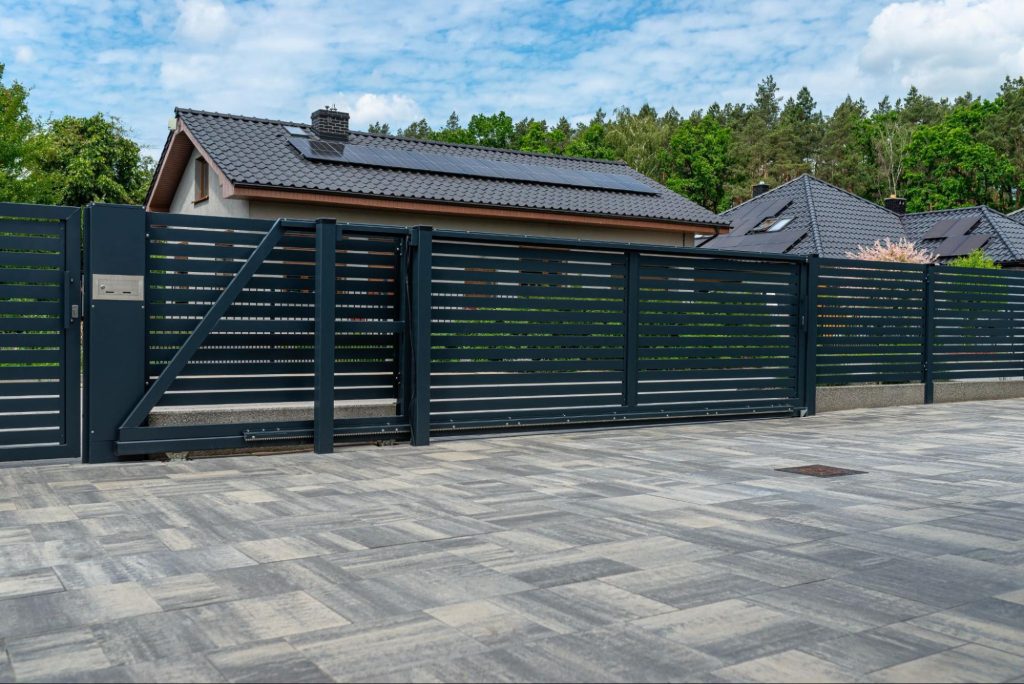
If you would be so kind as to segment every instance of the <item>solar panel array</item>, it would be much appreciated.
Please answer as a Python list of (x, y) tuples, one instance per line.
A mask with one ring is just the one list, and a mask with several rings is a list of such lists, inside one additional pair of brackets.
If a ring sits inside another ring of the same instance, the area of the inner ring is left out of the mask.
[(793, 202), (788, 198), (778, 198), (773, 200), (763, 201), (754, 201), (739, 209), (730, 217), (732, 226), (731, 235), (743, 235), (762, 223), (765, 219), (775, 217)]
[(628, 175), (612, 173), (592, 172), (541, 165), (492, 160), (459, 155), (417, 152), (330, 141), (314, 140), (293, 136), (288, 140), (304, 157), (311, 160), (363, 166), (532, 183), (655, 195), (659, 194), (657, 190)]
[(777, 253), (784, 253), (791, 248), (802, 238), (807, 234), (807, 229), (793, 229), (779, 231), (737, 235), (729, 234), (718, 237), (709, 246), (714, 249), (741, 251)]
[(939, 239), (943, 239), (963, 236), (979, 222), (981, 214), (970, 214), (965, 216), (957, 216), (940, 220), (935, 223), (929, 231), (923, 236), (922, 240)]

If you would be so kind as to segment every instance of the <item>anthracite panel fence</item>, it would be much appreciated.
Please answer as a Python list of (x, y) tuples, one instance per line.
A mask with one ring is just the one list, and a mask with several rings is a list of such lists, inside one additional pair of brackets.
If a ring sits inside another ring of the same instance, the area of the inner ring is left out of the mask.
[[(331, 220), (263, 220), (148, 213), (137, 207), (94, 204), (84, 214), (86, 288), (79, 286), (78, 210), (0, 204), (0, 459), (79, 454), (78, 313), (85, 311), (85, 459), (98, 463), (138, 454), (312, 442), (319, 454), (341, 439), (406, 439), (424, 445), (434, 436), (468, 431), (814, 413), (816, 386), (867, 383), (924, 383), (929, 401), (935, 381), (1024, 377), (1024, 273), (486, 234), (405, 227), (338, 224)], [(252, 417), (267, 407), (301, 407), (305, 420)], [(150, 417), (167, 410), (197, 414), (179, 425), (153, 424)], [(213, 425), (197, 418), (212, 409), (239, 416)], [(370, 402), (387, 407), (382, 413), (338, 410)], [(96, 290), (100, 283), (118, 283), (116, 292)]]

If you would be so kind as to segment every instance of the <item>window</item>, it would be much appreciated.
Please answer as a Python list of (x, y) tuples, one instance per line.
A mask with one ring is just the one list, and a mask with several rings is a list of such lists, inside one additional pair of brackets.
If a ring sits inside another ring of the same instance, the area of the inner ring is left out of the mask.
[(209, 166), (205, 159), (197, 158), (195, 165), (195, 191), (194, 202), (198, 203), (209, 199)]
[(772, 232), (776, 232), (781, 230), (789, 224), (794, 219), (790, 217), (777, 218), (773, 217), (769, 217), (750, 231), (751, 233)]

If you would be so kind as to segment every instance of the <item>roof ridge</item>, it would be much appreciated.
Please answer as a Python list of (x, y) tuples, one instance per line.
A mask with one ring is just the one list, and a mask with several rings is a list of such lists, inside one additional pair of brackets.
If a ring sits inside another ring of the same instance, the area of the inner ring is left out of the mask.
[(810, 188), (810, 175), (806, 173), (797, 178), (803, 181), (805, 196), (809, 214), (809, 230), (815, 245), (815, 252), (820, 255), (823, 254), (822, 245), (817, 218), (817, 214)]
[[(412, 142), (438, 146), (501, 152), (520, 156), (585, 161), (630, 168), (625, 161), (535, 152), (479, 145), (449, 142), (353, 130), (351, 133), (363, 136)], [(203, 110), (175, 107), (175, 113), (185, 113), (266, 124), (303, 127), (308, 129), (312, 126), (308, 123), (271, 119)]]
[(805, 173), (800, 176), (805, 177), (818, 183), (843, 193), (851, 197), (894, 215), (895, 216), (902, 216), (902, 214), (891, 210), (886, 207), (850, 191), (816, 177), (811, 174)]
[(961, 207), (957, 207), (916, 212), (910, 212), (902, 215), (905, 216), (915, 216), (927, 214), (948, 212), (952, 211), (979, 210), (984, 208), (988, 208), (987, 205), (971, 205), (973, 206)]
[[(1015, 249), (1013, 244), (1005, 236), (1002, 229), (990, 214), (995, 214), (999, 213), (992, 209), (986, 205), (979, 205), (983, 216), (989, 223), (995, 233), (1007, 248), (1010, 253), (1020, 260), (1024, 257)], [(1001, 214), (999, 216), (1005, 216)]]
[(791, 184), (795, 183), (800, 180), (803, 174), (802, 175), (781, 184), (755, 197), (750, 198), (721, 212), (722, 215), (733, 211), (745, 205)]

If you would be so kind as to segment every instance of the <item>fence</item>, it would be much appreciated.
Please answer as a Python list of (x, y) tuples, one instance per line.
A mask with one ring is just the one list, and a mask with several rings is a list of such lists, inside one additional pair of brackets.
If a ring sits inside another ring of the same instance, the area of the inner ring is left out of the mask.
[[(137, 207), (94, 205), (85, 216), (85, 459), (101, 463), (136, 454), (310, 442), (322, 453), (338, 439), (407, 439), (425, 445), (432, 436), (466, 431), (691, 418), (813, 414), (817, 386), (869, 383), (923, 383), (929, 401), (936, 382), (1024, 376), (1024, 273), (524, 237), (317, 221), (263, 220), (146, 213)], [(4, 205), (10, 231), (0, 237), (0, 446), (0, 458), (21, 458), (41, 426), (56, 436), (45, 455), (77, 453), (77, 244), (67, 232), (30, 218), (44, 209)], [(178, 424), (155, 420), (168, 410), (184, 411)], [(24, 416), (20, 406), (38, 407), (40, 415)], [(58, 224), (70, 210), (53, 209)], [(368, 414), (350, 409), (376, 405)]]

